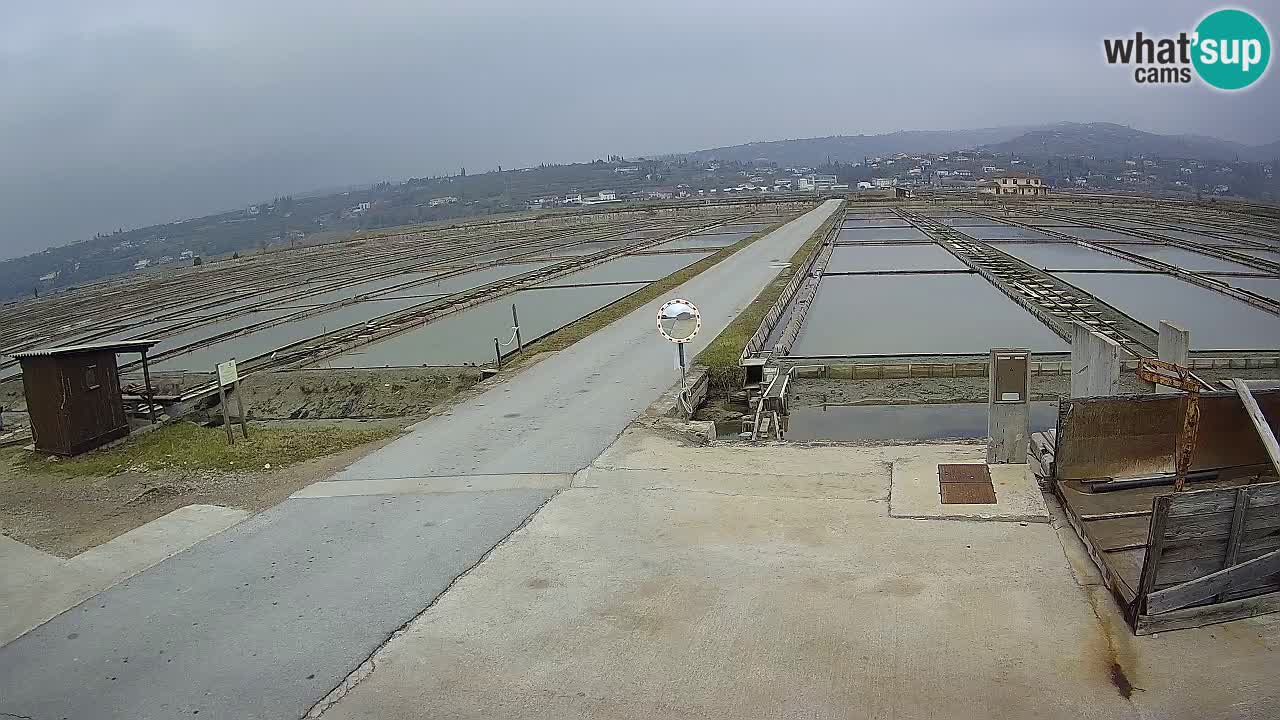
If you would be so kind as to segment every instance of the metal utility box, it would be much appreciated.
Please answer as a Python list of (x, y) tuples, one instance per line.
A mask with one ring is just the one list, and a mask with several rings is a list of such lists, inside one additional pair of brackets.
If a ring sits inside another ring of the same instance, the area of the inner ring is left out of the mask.
[(61, 455), (76, 455), (130, 434), (129, 423), (124, 411), (116, 352), (144, 352), (156, 341), (123, 341), (125, 342), (61, 347), (22, 352), (13, 355), (20, 361), (25, 393), (35, 446), (38, 450)]
[(1026, 402), (1028, 393), (1028, 370), (1029, 352), (1018, 350), (1011, 351), (1003, 350), (992, 351), (992, 373), (994, 384), (992, 401), (997, 403), (1010, 402)]
[(1027, 463), (1030, 436), (1029, 351), (1023, 348), (992, 348), (989, 358), (989, 391), (987, 463), (992, 464)]

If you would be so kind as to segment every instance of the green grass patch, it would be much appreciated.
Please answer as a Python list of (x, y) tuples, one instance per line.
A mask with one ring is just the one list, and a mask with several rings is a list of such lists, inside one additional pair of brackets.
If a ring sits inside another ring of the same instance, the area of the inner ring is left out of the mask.
[(397, 434), (399, 429), (391, 427), (364, 429), (313, 426), (295, 429), (274, 427), (250, 428), (250, 438), (245, 440), (236, 425), (236, 445), (228, 445), (223, 427), (209, 428), (187, 422), (179, 422), (129, 439), (119, 445), (70, 458), (53, 458), (28, 452), (16, 462), (20, 468), (76, 477), (105, 477), (128, 471), (154, 471), (178, 469), (232, 471), (262, 471), (267, 463), (274, 469), (338, 452)]
[(638, 308), (665, 295), (677, 287), (728, 258), (786, 223), (781, 221), (763, 229), (707, 257), (608, 305), (527, 346), (526, 357), (530, 357), (538, 353), (562, 350), (621, 318)]
[(727, 387), (733, 384), (739, 372), (739, 361), (744, 348), (763, 320), (769, 309), (780, 296), (785, 287), (805, 259), (820, 246), (825, 237), (843, 213), (835, 213), (813, 233), (792, 256), (788, 267), (783, 269), (757, 296), (695, 359), (695, 364), (707, 366), (712, 386)]

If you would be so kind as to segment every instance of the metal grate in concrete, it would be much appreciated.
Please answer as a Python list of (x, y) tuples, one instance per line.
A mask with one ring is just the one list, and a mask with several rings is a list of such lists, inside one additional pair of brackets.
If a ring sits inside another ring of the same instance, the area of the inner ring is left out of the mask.
[(985, 464), (940, 464), (938, 468), (939, 484), (942, 504), (993, 504), (997, 503), (989, 467)]

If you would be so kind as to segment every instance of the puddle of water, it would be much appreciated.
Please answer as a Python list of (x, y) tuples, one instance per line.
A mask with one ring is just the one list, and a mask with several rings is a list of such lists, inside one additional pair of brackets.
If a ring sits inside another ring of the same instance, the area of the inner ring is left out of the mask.
[(634, 240), (615, 240), (609, 241), (587, 242), (575, 245), (556, 247), (528, 256), (530, 258), (557, 257), (567, 257), (591, 255), (627, 245), (637, 241)]
[(1060, 351), (1067, 348), (1066, 342), (976, 274), (906, 275), (828, 276), (823, 279), (792, 352), (793, 356), (894, 354), (987, 353), (991, 347), (1026, 347), (1034, 351)]
[(1000, 226), (982, 226), (962, 227), (956, 228), (961, 232), (974, 238), (982, 240), (1007, 239), (1052, 240), (1052, 236), (1033, 230), (1015, 226), (1004, 225)]
[(1230, 240), (1214, 237), (1189, 230), (1167, 229), (1169, 228), (1156, 227), (1150, 231), (1165, 236), (1194, 242), (1208, 246), (1222, 246), (1234, 244)]
[(1118, 231), (1091, 227), (1056, 227), (1055, 231), (1080, 239), (1094, 241), (1103, 241), (1108, 240), (1120, 242), (1148, 242), (1142, 238)]
[(666, 276), (712, 254), (711, 252), (690, 252), (665, 254), (625, 256), (548, 281), (543, 284), (556, 285), (622, 282), (649, 282)]
[(1189, 270), (1195, 271), (1230, 272), (1259, 272), (1256, 268), (1188, 250), (1182, 248), (1152, 244), (1142, 245), (1116, 245), (1119, 249)]
[[(505, 264), (465, 273), (433, 281), (420, 282), (406, 287), (398, 287), (387, 295), (378, 298), (436, 294), (452, 294), (555, 264), (546, 261)], [(441, 273), (440, 268), (428, 271), (402, 274), (370, 281), (292, 300), (286, 307), (303, 307), (327, 304), (353, 298), (359, 295), (372, 293), (408, 282), (423, 281)]]
[(660, 250), (666, 250), (713, 247), (718, 248), (731, 245), (750, 235), (750, 233), (729, 233), (725, 234), (705, 235), (696, 235), (663, 243), (651, 249)]
[[(165, 352), (224, 333), (241, 329), (259, 323), (285, 316), (299, 311), (295, 309), (277, 309), (273, 310), (258, 311), (192, 328), (186, 331), (161, 340), (149, 353), (153, 356)], [(119, 362), (133, 362), (138, 359), (137, 354), (119, 355)]]
[(499, 337), (504, 344), (511, 336), (511, 304), (517, 304), (523, 339), (527, 342), (559, 328), (643, 287), (645, 283), (524, 290), (448, 316), (424, 326), (354, 350), (321, 363), (322, 367), (353, 368), (478, 364), (489, 362), (494, 358), (493, 337)]
[[(966, 228), (995, 227), (1006, 228), (1010, 226), (996, 222), (986, 218), (974, 217), (976, 218), (940, 218), (944, 224), (957, 228)], [(967, 232), (967, 230), (962, 230), (962, 232)]]
[(1280, 250), (1267, 250), (1247, 248), (1233, 248), (1234, 252), (1240, 253), (1272, 262), (1280, 262)]
[[(984, 403), (950, 403), (946, 404), (805, 407), (792, 408), (785, 437), (789, 440), (802, 441), (822, 440), (827, 441), (926, 440), (986, 438), (988, 431), (988, 406)], [(1032, 402), (1031, 407), (1032, 432), (1046, 430), (1056, 425), (1058, 404), (1054, 402)]]
[(766, 223), (740, 223), (738, 224), (725, 225), (709, 229), (699, 234), (703, 235), (724, 234), (737, 234), (744, 237), (754, 233), (768, 226)]
[(927, 236), (914, 227), (890, 228), (884, 228), (862, 227), (841, 229), (837, 237), (837, 242), (852, 241), (918, 240), (928, 240)]
[(1218, 292), (1185, 282), (1169, 275), (1141, 275), (1118, 273), (1054, 273), (1057, 277), (1093, 294), (1150, 327), (1156, 328), (1161, 320), (1167, 320), (1190, 331), (1192, 349), (1274, 350), (1280, 348), (1280, 317), (1254, 307)]
[(902, 219), (884, 218), (871, 218), (867, 219), (851, 218), (846, 218), (842, 224), (842, 228), (871, 227), (910, 227), (909, 223)]
[(1280, 301), (1280, 278), (1224, 277), (1220, 279), (1237, 288), (1253, 292), (1259, 295)]
[(828, 272), (881, 271), (890, 270), (967, 270), (966, 266), (938, 244), (922, 244), (847, 246), (836, 246), (827, 268)]
[(1227, 234), (1234, 238), (1274, 246), (1280, 246), (1280, 240), (1253, 235), (1245, 233), (1232, 232)]
[(268, 353), (280, 347), (363, 322), (422, 303), (430, 302), (430, 298), (398, 298), (400, 299), (366, 301), (346, 305), (290, 322), (241, 335), (164, 360), (154, 366), (157, 370), (174, 371), (210, 371), (219, 363), (233, 357), (243, 361)]
[(997, 249), (1040, 269), (1073, 270), (1140, 270), (1147, 269), (1136, 263), (1089, 248), (1079, 246), (1068, 242), (1062, 243), (1001, 243), (992, 245)]

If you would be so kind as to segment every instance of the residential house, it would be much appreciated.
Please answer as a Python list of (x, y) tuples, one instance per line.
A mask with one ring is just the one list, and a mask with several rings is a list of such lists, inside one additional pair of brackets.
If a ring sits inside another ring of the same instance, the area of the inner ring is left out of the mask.
[(1032, 195), (1048, 195), (1048, 187), (1044, 185), (1041, 177), (1018, 173), (1003, 173), (993, 178), (994, 195), (1017, 195), (1021, 196)]

